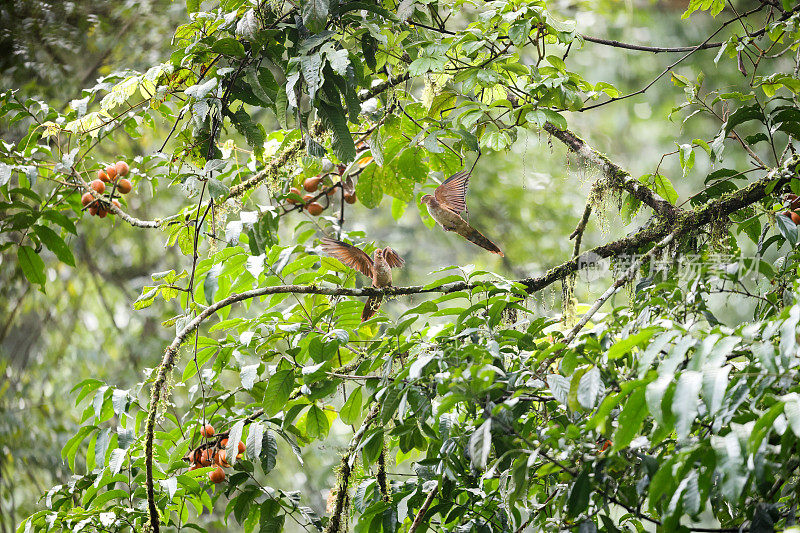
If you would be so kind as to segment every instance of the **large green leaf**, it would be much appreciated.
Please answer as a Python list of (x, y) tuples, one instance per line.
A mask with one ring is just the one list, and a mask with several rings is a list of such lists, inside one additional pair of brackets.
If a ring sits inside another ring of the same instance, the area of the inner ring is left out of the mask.
[(26, 246), (19, 246), (17, 253), (18, 263), (24, 274), (30, 283), (41, 285), (43, 287), (46, 281), (44, 270), (45, 266), (43, 261), (38, 255), (33, 248)]
[(264, 396), (263, 406), (266, 414), (272, 416), (285, 408), (285, 405), (293, 391), (295, 378), (294, 370), (289, 369), (287, 370), (280, 370), (276, 372), (270, 378)]
[(341, 107), (320, 101), (319, 108), (322, 117), (326, 125), (332, 131), (332, 145), (335, 155), (344, 163), (348, 163), (355, 159), (356, 154), (356, 150), (351, 133), (348, 127), (344, 111)]

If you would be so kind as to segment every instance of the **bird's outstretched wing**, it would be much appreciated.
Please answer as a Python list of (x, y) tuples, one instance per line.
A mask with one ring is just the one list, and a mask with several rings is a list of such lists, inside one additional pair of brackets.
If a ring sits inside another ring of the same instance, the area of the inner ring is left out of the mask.
[(459, 214), (466, 210), (466, 200), (465, 200), (470, 174), (467, 170), (462, 170), (446, 179), (442, 184), (435, 189), (434, 196), (436, 200), (447, 208)]
[(389, 247), (384, 249), (384, 257), (388, 265), (392, 268), (398, 268), (404, 266), (404, 261), (400, 255), (396, 251)]
[(372, 260), (365, 252), (358, 248), (349, 244), (329, 238), (321, 238), (322, 249), (326, 254), (338, 259), (347, 266), (354, 269), (371, 278), (373, 277), (373, 264)]

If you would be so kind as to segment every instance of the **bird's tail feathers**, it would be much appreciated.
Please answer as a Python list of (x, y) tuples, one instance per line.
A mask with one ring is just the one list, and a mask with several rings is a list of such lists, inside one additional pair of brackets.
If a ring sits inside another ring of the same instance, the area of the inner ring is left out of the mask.
[(491, 241), (477, 230), (471, 227), (469, 227), (458, 232), (458, 233), (471, 242), (485, 249), (490, 252), (503, 256), (504, 256), (503, 252)]

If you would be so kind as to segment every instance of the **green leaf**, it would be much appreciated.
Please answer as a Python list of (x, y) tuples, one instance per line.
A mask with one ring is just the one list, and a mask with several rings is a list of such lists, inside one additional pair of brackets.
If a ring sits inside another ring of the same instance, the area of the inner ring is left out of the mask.
[(33, 248), (26, 246), (20, 246), (17, 253), (18, 263), (24, 274), (30, 283), (40, 285), (44, 287), (46, 280), (44, 271), (45, 265), (43, 261), (38, 255)]
[(591, 492), (591, 485), (589, 477), (589, 468), (584, 468), (572, 484), (567, 502), (567, 513), (569, 517), (576, 517), (588, 507), (589, 499)]
[(723, 129), (726, 138), (731, 131), (731, 130), (737, 126), (748, 121), (757, 120), (764, 123), (765, 119), (763, 111), (758, 104), (753, 104), (753, 105), (741, 107), (735, 110), (728, 118)]
[(260, 457), (263, 445), (265, 428), (261, 422), (255, 422), (250, 425), (246, 442), (247, 455), (252, 459)]
[(377, 207), (380, 203), (383, 196), (383, 192), (380, 181), (380, 168), (376, 165), (370, 165), (361, 174), (356, 185), (356, 193), (359, 200), (366, 207), (371, 209)]
[[(660, 196), (669, 202), (674, 205), (678, 202), (679, 196), (672, 183), (668, 178), (660, 174), (648, 175), (647, 181), (643, 183), (649, 186)], [(639, 181), (643, 181), (641, 177)]]
[(613, 447), (614, 451), (618, 451), (628, 446), (639, 430), (648, 413), (645, 398), (645, 387), (641, 386), (635, 389), (629, 397), (618, 419), (618, 426), (613, 438)]
[(268, 430), (263, 433), (260, 459), (262, 468), (265, 474), (269, 473), (276, 465), (278, 450), (277, 441), (273, 433)]
[(798, 243), (798, 229), (796, 224), (787, 216), (783, 214), (780, 214), (775, 217), (776, 225), (780, 233), (790, 244), (794, 245)]
[(659, 329), (654, 327), (650, 327), (640, 331), (636, 334), (628, 337), (617, 342), (608, 350), (608, 360), (616, 360), (628, 354), (636, 347), (642, 345), (652, 337)]
[(365, 32), (361, 38), (361, 46), (364, 58), (368, 68), (374, 72), (377, 66), (376, 56), (377, 46), (377, 41), (369, 32)]
[(263, 145), (266, 139), (266, 134), (262, 125), (253, 121), (249, 114), (241, 107), (231, 116), (231, 121), (239, 133), (244, 136), (248, 144), (258, 152), (263, 151)]
[(71, 469), (74, 471), (75, 465), (75, 457), (81, 442), (90, 434), (97, 430), (97, 426), (92, 425), (88, 425), (80, 428), (76, 434), (68, 440), (62, 449), (61, 454), (62, 458), (66, 459)]
[(328, 419), (322, 409), (321, 409), (314, 404), (312, 404), (306, 414), (306, 435), (311, 439), (324, 438), (328, 433), (330, 427)]
[(333, 105), (320, 101), (319, 107), (323, 120), (332, 133), (332, 145), (334, 152), (341, 162), (346, 164), (354, 160), (356, 155), (356, 149), (347, 122), (343, 109), (341, 107)]
[(242, 420), (238, 420), (230, 429), (228, 433), (228, 442), (226, 447), (227, 461), (232, 465), (237, 462), (238, 449), (238, 445), (241, 440), (244, 427), (244, 423)]
[(272, 416), (284, 409), (285, 405), (289, 398), (294, 388), (295, 376), (293, 369), (276, 371), (270, 378), (264, 396), (263, 406), (266, 414)]
[(54, 231), (49, 227), (38, 225), (34, 225), (34, 231), (43, 243), (55, 254), (58, 259), (64, 263), (74, 267), (75, 263), (74, 257), (70, 249), (63, 239)]
[(313, 33), (317, 33), (323, 30), (327, 21), (330, 7), (329, 0), (305, 0), (302, 6), (302, 16), (304, 25)]
[(55, 210), (50, 209), (42, 211), (41, 216), (43, 218), (51, 221), (59, 225), (73, 235), (77, 235), (75, 226), (72, 220), (62, 213)]
[(555, 126), (562, 130), (567, 129), (568, 125), (567, 121), (563, 116), (556, 112), (549, 109), (543, 109), (546, 120)]
[(362, 399), (362, 387), (359, 387), (352, 391), (347, 400), (340, 410), (339, 414), (340, 418), (345, 424), (352, 425), (357, 423), (361, 415)]
[(268, 499), (261, 504), (260, 513), (259, 533), (282, 533), (285, 518), (285, 514), (278, 515), (277, 513), (281, 511), (281, 507), (277, 499)]
[(560, 403), (564, 405), (568, 405), (568, 397), (570, 389), (570, 381), (565, 377), (558, 374), (549, 374), (546, 378), (549, 387), (555, 399)]
[(246, 53), (243, 45), (237, 40), (233, 38), (223, 38), (212, 44), (211, 49), (214, 52), (229, 56), (240, 57), (245, 57)]
[(469, 448), (471, 463), (472, 467), (479, 470), (485, 469), (488, 461), (488, 457), (491, 450), (491, 419), (487, 419), (471, 435), (469, 441)]
[(684, 371), (680, 377), (677, 384), (672, 405), (672, 411), (676, 418), (675, 428), (679, 442), (685, 440), (688, 436), (690, 432), (692, 424), (698, 412), (698, 402), (699, 394), (702, 384), (702, 373), (694, 371)]
[(594, 407), (601, 382), (600, 372), (597, 367), (593, 367), (580, 377), (577, 393), (577, 400), (580, 405), (587, 409), (591, 409)]

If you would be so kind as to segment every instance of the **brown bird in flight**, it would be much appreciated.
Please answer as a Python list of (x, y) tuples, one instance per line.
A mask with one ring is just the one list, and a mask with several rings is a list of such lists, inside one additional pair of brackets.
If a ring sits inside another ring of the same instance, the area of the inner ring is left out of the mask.
[(470, 225), (460, 214), (466, 210), (466, 194), (470, 175), (469, 171), (461, 171), (451, 176), (436, 188), (433, 195), (426, 194), (421, 198), (421, 202), (427, 205), (430, 215), (442, 226), (445, 231), (454, 231), (469, 241), (493, 253), (504, 256), (503, 252), (491, 241)]
[[(395, 250), (389, 247), (383, 249), (379, 248), (375, 250), (372, 258), (359, 248), (343, 242), (328, 238), (321, 238), (322, 250), (327, 254), (337, 259), (347, 266), (371, 278), (373, 287), (380, 288), (392, 286), (392, 275), (391, 268), (403, 267), (404, 261)], [(362, 313), (362, 322), (370, 319), (379, 309), (382, 299), (382, 295), (376, 295), (368, 298)]]

